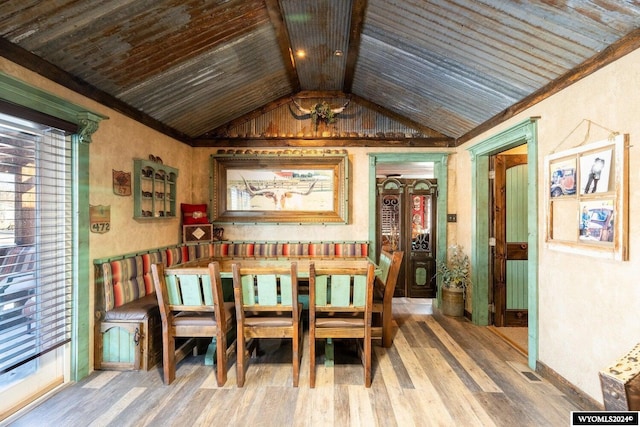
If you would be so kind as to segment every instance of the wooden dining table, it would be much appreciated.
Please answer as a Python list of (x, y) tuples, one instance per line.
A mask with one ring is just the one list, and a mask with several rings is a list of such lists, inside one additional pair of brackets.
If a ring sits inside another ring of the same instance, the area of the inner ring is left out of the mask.
[[(242, 268), (263, 269), (286, 267), (292, 262), (296, 262), (297, 266), (298, 276), (304, 279), (309, 277), (309, 268), (311, 263), (314, 263), (316, 269), (330, 268), (366, 268), (368, 264), (373, 261), (366, 257), (315, 258), (309, 257), (263, 258), (254, 257), (240, 258), (228, 258), (203, 258), (176, 265), (165, 269), (167, 272), (196, 273), (203, 273), (208, 267), (208, 263), (216, 261), (219, 263), (220, 267), (221, 278), (232, 278), (232, 264), (239, 263)], [(377, 268), (376, 274), (380, 273)]]

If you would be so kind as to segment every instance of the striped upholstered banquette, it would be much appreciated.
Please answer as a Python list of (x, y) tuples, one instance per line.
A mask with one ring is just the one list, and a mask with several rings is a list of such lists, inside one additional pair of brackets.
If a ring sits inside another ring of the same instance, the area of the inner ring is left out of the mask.
[(161, 358), (161, 336), (159, 311), (151, 277), (151, 264), (161, 263), (166, 267), (202, 258), (222, 259), (227, 258), (313, 258), (367, 257), (369, 253), (369, 242), (263, 242), (241, 241), (218, 241), (172, 246), (94, 260), (95, 279), (95, 334), (94, 369), (151, 369)]

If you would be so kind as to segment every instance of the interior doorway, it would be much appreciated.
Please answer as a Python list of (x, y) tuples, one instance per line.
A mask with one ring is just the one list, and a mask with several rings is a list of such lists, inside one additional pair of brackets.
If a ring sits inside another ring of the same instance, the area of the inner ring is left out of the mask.
[(490, 265), (492, 282), (492, 318), (494, 326), (503, 327), (527, 327), (528, 323), (528, 212), (527, 189), (528, 184), (527, 163), (527, 146), (523, 145), (490, 157), (490, 162), (493, 172), (493, 185), (490, 189), (492, 204), (492, 212), (490, 226), (490, 232), (493, 237)]
[(420, 298), (435, 298), (437, 292), (435, 271), (437, 229), (436, 225), (437, 197), (437, 181), (433, 179), (403, 179), (400, 174), (377, 178), (376, 208), (377, 239), (380, 249), (384, 248), (388, 251), (403, 251), (404, 255), (394, 294), (397, 297)]
[(471, 158), (472, 196), (471, 194), (473, 223), (471, 238), (472, 242), (472, 265), (477, 267), (472, 269), (472, 278), (474, 289), (472, 297), (472, 321), (478, 325), (490, 325), (492, 321), (491, 316), (491, 296), (492, 282), (490, 276), (491, 237), (487, 226), (490, 222), (491, 203), (490, 196), (490, 157), (525, 144), (527, 148), (527, 198), (528, 202), (527, 223), (528, 233), (527, 237), (528, 247), (527, 275), (528, 289), (528, 326), (527, 335), (529, 368), (535, 369), (538, 357), (538, 316), (537, 312), (538, 296), (537, 292), (538, 274), (538, 184), (539, 180), (537, 142), (537, 117), (530, 117), (468, 148)]

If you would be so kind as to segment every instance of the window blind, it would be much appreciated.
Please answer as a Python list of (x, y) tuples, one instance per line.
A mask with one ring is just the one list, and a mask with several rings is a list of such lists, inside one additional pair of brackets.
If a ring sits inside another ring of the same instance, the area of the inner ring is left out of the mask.
[(72, 209), (71, 140), (63, 131), (0, 115), (0, 349), (0, 375), (36, 358), (70, 341), (71, 331), (72, 278)]

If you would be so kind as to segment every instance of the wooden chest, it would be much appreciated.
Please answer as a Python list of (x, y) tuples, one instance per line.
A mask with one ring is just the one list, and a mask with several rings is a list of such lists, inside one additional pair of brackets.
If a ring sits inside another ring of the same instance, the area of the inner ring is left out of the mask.
[(638, 344), (627, 354), (599, 373), (605, 408), (608, 411), (640, 411), (640, 344)]
[(101, 322), (96, 339), (100, 341), (96, 349), (95, 360), (95, 369), (110, 370), (140, 370), (147, 371), (154, 367), (162, 358), (162, 347), (161, 322), (158, 316), (151, 316), (141, 321), (137, 320), (126, 321), (122, 320)]

